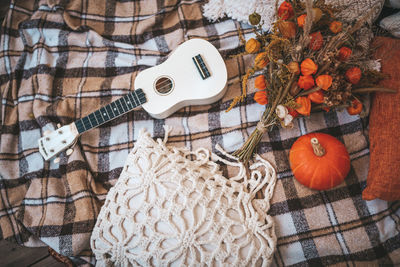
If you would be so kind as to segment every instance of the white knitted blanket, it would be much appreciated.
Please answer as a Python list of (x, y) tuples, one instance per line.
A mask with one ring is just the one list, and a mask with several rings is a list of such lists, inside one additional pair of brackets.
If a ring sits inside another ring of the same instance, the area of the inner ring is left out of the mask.
[[(91, 239), (91, 246), (97, 261), (98, 266), (269, 266), (276, 244), (276, 239), (273, 220), (267, 213), (270, 207), (269, 202), (275, 186), (276, 176), (274, 168), (259, 156), (250, 168), (250, 174), (248, 178), (244, 165), (225, 153), (229, 160), (224, 159), (204, 149), (191, 152), (184, 148), (167, 147), (160, 139), (156, 143), (150, 136), (148, 132), (142, 131), (133, 149), (128, 156), (123, 170), (116, 184), (109, 192), (97, 220)], [(219, 166), (215, 161), (221, 161), (226, 164), (238, 167), (237, 175), (228, 179), (222, 175)], [(255, 199), (255, 194), (260, 190), (264, 190), (265, 199)]]
[[(242, 22), (249, 23), (248, 18), (249, 15), (256, 11), (261, 17), (264, 23), (263, 26), (264, 29), (269, 29), (275, 20), (275, 0), (249, 0), (245, 1), (239, 0), (209, 0), (209, 2), (203, 6), (203, 15), (212, 21), (222, 18), (226, 15), (231, 18)], [(347, 0), (326, 0), (326, 3), (341, 7), (345, 7), (343, 11), (340, 14), (341, 19), (348, 21), (352, 21), (358, 17), (369, 12), (370, 10), (374, 10), (369, 21), (372, 22), (379, 14), (383, 6), (384, 0), (363, 0), (359, 1)], [(284, 0), (279, 0), (278, 4), (282, 3)]]

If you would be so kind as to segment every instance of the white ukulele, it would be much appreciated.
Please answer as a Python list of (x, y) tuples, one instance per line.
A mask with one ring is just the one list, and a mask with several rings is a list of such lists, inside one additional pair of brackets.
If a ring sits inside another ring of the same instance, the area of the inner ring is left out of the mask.
[(174, 50), (166, 61), (161, 64), (142, 71), (135, 79), (135, 90), (127, 95), (72, 123), (47, 134), (39, 140), (39, 150), (46, 161), (68, 148), (67, 155), (73, 152), (69, 148), (74, 145), (81, 134), (128, 112), (141, 105), (152, 117), (159, 119), (165, 118), (184, 106), (210, 104), (220, 99), (225, 93), (227, 77), (227, 72), (225, 64), (217, 49), (210, 42), (200, 39), (192, 39), (183, 43)]

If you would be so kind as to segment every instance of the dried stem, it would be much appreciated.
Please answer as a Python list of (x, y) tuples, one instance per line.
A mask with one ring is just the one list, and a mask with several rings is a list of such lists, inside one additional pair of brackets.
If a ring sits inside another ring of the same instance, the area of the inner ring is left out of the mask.
[(314, 76), (317, 77), (322, 74), (330, 67), (331, 63), (332, 62), (327, 61), (329, 62), (327, 62), (320, 68), (319, 69), (316, 75)]
[(304, 48), (308, 45), (310, 41), (310, 37), (309, 35), (311, 30), (313, 19), (313, 14), (312, 10), (313, 2), (312, 0), (306, 0), (305, 3), (307, 15), (303, 29), (303, 35), (301, 36), (299, 41), (297, 45), (295, 45), (292, 53), (292, 57), (293, 61), (300, 62), (302, 58)]
[(256, 128), (245, 142), (240, 149), (236, 150), (233, 154), (234, 156), (238, 157), (239, 160), (243, 162), (248, 162), (253, 155), (257, 146), (261, 140), (265, 132), (269, 130), (269, 128), (273, 126), (275, 123), (275, 119), (273, 118), (272, 117), (268, 123), (266, 119), (271, 112), (271, 108), (270, 106), (265, 108), (265, 110), (262, 116), (262, 118), (258, 123)]
[[(312, 106), (311, 112), (316, 112), (324, 110), (326, 108), (330, 108), (325, 104), (319, 104)], [(346, 108), (350, 105), (347, 104), (345, 104), (341, 105), (335, 106), (335, 109), (339, 109)]]
[(252, 156), (257, 146), (261, 140), (264, 133), (257, 128), (256, 128), (249, 137), (242, 147), (234, 152), (233, 155), (237, 157), (240, 161), (244, 162), (248, 162)]
[(378, 92), (393, 93), (397, 93), (398, 91), (393, 89), (382, 87), (365, 87), (367, 88), (362, 88), (352, 89), (352, 93), (365, 93)]
[(315, 155), (319, 157), (320, 157), (324, 156), (326, 152), (325, 151), (325, 150), (319, 142), (317, 138), (313, 137), (315, 138), (311, 138), (311, 144)]
[(368, 19), (370, 19), (372, 14), (377, 11), (374, 10), (376, 9), (371, 9), (368, 13), (359, 20), (356, 23), (356, 24), (347, 31), (350, 36), (352, 34), (361, 28), (365, 23)]
[(308, 90), (303, 90), (302, 92), (297, 95), (298, 96), (305, 96), (317, 91), (319, 91), (321, 88), (317, 86), (313, 88)]
[(311, 0), (306, 0), (305, 3), (306, 11), (307, 15), (304, 26), (303, 38), (307, 37), (308, 39), (311, 30), (312, 24), (314, 18), (313, 17), (313, 10), (312, 12), (313, 5), (313, 1)]
[(292, 73), (287, 85), (284, 90), (279, 99), (277, 103), (279, 104), (284, 98), (285, 97), (286, 97), (289, 91), (292, 86), (293, 83), (296, 79), (297, 77), (298, 76)]
[[(277, 106), (283, 99), (288, 93), (292, 85), (295, 80), (296, 76), (295, 74), (291, 74), (291, 76), (286, 86), (283, 90), (279, 90), (279, 92), (275, 99), (274, 100), (272, 105), (271, 106), (271, 111), (273, 112), (269, 112), (265, 119), (265, 121), (268, 121), (270, 117), (271, 117)], [(264, 119), (264, 116), (263, 117)]]
[(273, 115), (275, 110), (277, 106), (283, 99), (288, 93), (293, 83), (296, 79), (296, 75), (292, 73), (290, 79), (285, 87), (281, 90), (280, 90), (278, 94), (275, 98), (271, 106), (267, 107), (264, 112), (260, 121), (257, 125), (257, 127), (252, 133), (242, 147), (233, 153), (234, 156), (238, 157), (240, 161), (244, 162), (248, 162), (254, 153), (257, 146), (265, 132), (269, 130), (269, 128), (275, 124), (275, 118)]

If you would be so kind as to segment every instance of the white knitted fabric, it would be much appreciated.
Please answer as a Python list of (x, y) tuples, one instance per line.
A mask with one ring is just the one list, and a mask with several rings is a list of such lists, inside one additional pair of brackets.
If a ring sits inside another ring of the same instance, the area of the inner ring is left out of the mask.
[[(223, 159), (205, 149), (200, 149), (192, 153), (185, 148), (166, 147), (166, 140), (155, 142), (146, 131), (142, 131), (133, 149), (129, 154), (122, 172), (115, 186), (110, 189), (104, 205), (101, 210), (91, 237), (91, 246), (97, 261), (97, 266), (269, 266), (276, 244), (273, 219), (267, 214), (270, 206), (269, 201), (272, 196), (276, 181), (275, 169), (258, 155), (255, 162), (250, 168), (250, 177), (247, 177), (245, 166), (227, 154), (229, 160)], [(238, 175), (228, 179), (223, 176), (216, 161), (220, 161), (224, 163), (238, 168)], [(265, 199), (255, 199), (255, 195), (259, 190), (263, 190)]]
[[(253, 12), (257, 12), (261, 17), (264, 22), (263, 28), (268, 29), (271, 27), (271, 23), (276, 19), (274, 19), (275, 9), (275, 0), (245, 0), (247, 1), (239, 0), (211, 0), (203, 6), (203, 15), (212, 21), (214, 21), (223, 17), (226, 15), (231, 18), (237, 20), (241, 22), (249, 23), (248, 18)], [(280, 3), (284, 1), (280, 0)]]
[[(231, 18), (242, 22), (249, 23), (248, 16), (255, 11), (259, 14), (264, 22), (263, 27), (265, 29), (270, 29), (272, 24), (275, 20), (275, 0), (245, 0), (247, 1), (239, 0), (209, 0), (208, 3), (203, 6), (203, 15), (207, 18), (212, 21), (222, 18), (226, 15)], [(352, 0), (326, 0), (326, 3), (345, 8), (339, 15), (344, 21), (352, 21), (361, 16), (368, 13), (370, 10), (374, 10), (369, 21), (374, 21), (379, 14), (385, 1), (383, 0), (360, 0), (356, 1)], [(279, 0), (278, 4), (282, 3), (284, 0)]]

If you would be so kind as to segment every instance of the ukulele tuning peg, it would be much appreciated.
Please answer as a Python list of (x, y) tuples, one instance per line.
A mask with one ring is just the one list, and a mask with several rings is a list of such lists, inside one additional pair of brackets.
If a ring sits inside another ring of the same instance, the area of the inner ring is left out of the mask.
[(47, 130), (43, 132), (43, 135), (46, 136), (50, 134), (52, 132), (49, 130)]
[(71, 148), (69, 148), (66, 152), (67, 157), (68, 156), (72, 154), (73, 153), (73, 149)]
[(56, 158), (55, 158), (53, 162), (56, 164), (60, 162), (60, 158), (58, 157)]
[(61, 124), (59, 122), (57, 125), (57, 128), (61, 128)]

